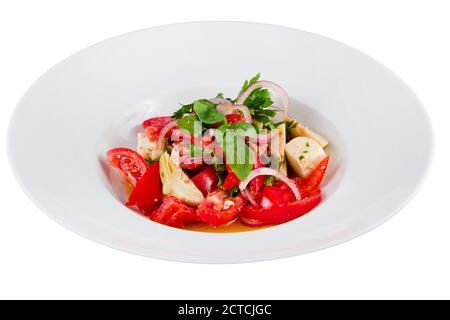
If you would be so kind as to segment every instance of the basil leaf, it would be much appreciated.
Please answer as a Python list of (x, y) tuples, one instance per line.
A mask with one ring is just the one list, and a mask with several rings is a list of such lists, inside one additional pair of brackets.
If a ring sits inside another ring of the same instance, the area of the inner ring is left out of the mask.
[(199, 100), (194, 102), (194, 111), (197, 115), (199, 119), (203, 122), (207, 124), (212, 124), (226, 121), (225, 115), (215, 109), (214, 105), (214, 103), (212, 107), (210, 104), (205, 103)]
[(194, 136), (200, 136), (202, 132), (202, 127), (201, 123), (195, 115), (189, 114), (191, 115), (188, 115), (178, 119), (177, 122), (178, 126), (182, 129), (184, 129)]
[(234, 129), (236, 132), (238, 136), (240, 136), (244, 135), (250, 137), (255, 137), (257, 133), (255, 128), (252, 124), (244, 122), (236, 122), (231, 125), (231, 129)]
[(227, 130), (225, 136), (223, 140), (223, 146), (225, 154), (226, 162), (227, 164), (241, 181), (245, 180), (248, 176), (252, 170), (253, 166), (253, 154), (243, 140), (237, 136), (233, 130)]

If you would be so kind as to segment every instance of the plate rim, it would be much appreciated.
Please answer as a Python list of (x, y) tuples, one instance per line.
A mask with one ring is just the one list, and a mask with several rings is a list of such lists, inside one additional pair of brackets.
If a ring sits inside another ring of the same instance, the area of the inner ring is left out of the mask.
[[(435, 138), (432, 120), (423, 102), (407, 82), (391, 69), (376, 59), (362, 51), (337, 40), (315, 33), (291, 27), (273, 24), (257, 22), (224, 20), (206, 20), (204, 21), (192, 21), (158, 25), (131, 31), (120, 34), (95, 43), (76, 51), (58, 62), (48, 69), (34, 81), (22, 95), (12, 112), (10, 116), (6, 133), (7, 159), (14, 177), (23, 192), (40, 211), (65, 228), (93, 242), (118, 250), (149, 258), (188, 263), (223, 264), (258, 262), (291, 257), (319, 251), (345, 243), (369, 232), (384, 224), (410, 203), (420, 190), (427, 179), (435, 154)], [(14, 124), (18, 121), (17, 117), (25, 99), (42, 80), (58, 66), (70, 60), (79, 53), (88, 49), (132, 34), (155, 29), (190, 24), (210, 24), (208, 23), (243, 24), (269, 26), (269, 27), (305, 33), (340, 44), (365, 56), (381, 67), (404, 86), (417, 102), (417, 106), (424, 119), (424, 130), (428, 132), (429, 140), (429, 150), (423, 169), (410, 192), (397, 206), (377, 222), (350, 235), (336, 241), (332, 241), (308, 250), (299, 249), (279, 254), (260, 254), (256, 257), (248, 258), (244, 257), (232, 259), (228, 257), (224, 259), (217, 257), (213, 259), (209, 257), (199, 259), (195, 256), (191, 257), (186, 256), (173, 258), (169, 255), (164, 257), (160, 252), (153, 254), (145, 254), (137, 250), (130, 249), (129, 247), (114, 245), (101, 238), (87, 232), (84, 233), (52, 213), (35, 197), (22, 178), (16, 165), (13, 160), (13, 142), (12, 133)]]

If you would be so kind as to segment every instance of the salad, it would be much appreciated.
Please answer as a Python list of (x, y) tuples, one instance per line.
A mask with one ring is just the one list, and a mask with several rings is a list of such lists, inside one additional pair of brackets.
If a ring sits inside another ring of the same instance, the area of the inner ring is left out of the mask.
[[(244, 83), (236, 99), (227, 98), (220, 92), (215, 98), (203, 98), (184, 105), (170, 116), (153, 117), (142, 122), (142, 132), (138, 133), (136, 150), (122, 147), (110, 149), (107, 153), (107, 162), (119, 172), (130, 187), (131, 192), (125, 205), (136, 210), (153, 221), (177, 228), (187, 228), (191, 225), (207, 225), (215, 227), (239, 223), (253, 228), (284, 223), (300, 217), (315, 208), (321, 201), (321, 184), (330, 159), (324, 148), (329, 144), (326, 138), (309, 129), (295, 119), (289, 118), (289, 98), (284, 89), (272, 82), (259, 80), (259, 74)], [(276, 97), (280, 103), (274, 103)]]

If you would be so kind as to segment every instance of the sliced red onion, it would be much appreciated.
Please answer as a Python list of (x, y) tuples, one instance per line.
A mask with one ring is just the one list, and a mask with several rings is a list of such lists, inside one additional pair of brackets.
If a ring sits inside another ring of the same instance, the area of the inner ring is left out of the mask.
[(287, 116), (287, 113), (279, 112), (278, 111), (282, 111), (284, 110), (279, 107), (272, 105), (271, 108), (279, 110), (277, 111), (275, 116), (270, 118), (271, 121), (275, 123), (278, 123), (284, 121), (286, 116)]
[(259, 207), (259, 206), (256, 201), (253, 197), (251, 193), (247, 190), (245, 189), (241, 191), (242, 195), (253, 205)]
[(235, 112), (234, 110), (234, 106), (231, 104), (232, 105), (224, 104), (220, 104), (215, 108), (219, 111), (226, 115), (229, 114), (231, 114)]
[(242, 223), (248, 226), (253, 227), (260, 227), (265, 225), (267, 224), (263, 222), (255, 219), (244, 217), (242, 215), (239, 217)]
[(246, 121), (246, 122), (251, 123), (252, 121), (252, 117), (249, 109), (245, 105), (237, 104), (235, 106), (234, 104), (234, 109), (239, 110), (241, 111)]
[(164, 140), (167, 133), (173, 128), (177, 126), (177, 121), (175, 120), (168, 123), (168, 124), (163, 127), (159, 134), (157, 144), (158, 148), (161, 149), (164, 145)]
[(175, 129), (172, 134), (171, 136), (171, 140), (174, 141), (179, 141), (181, 137), (183, 141), (192, 141), (192, 136), (184, 130), (182, 129)]
[(207, 99), (211, 102), (215, 104), (228, 105), (233, 105), (233, 103), (231, 101), (224, 98), (220, 98), (217, 97), (213, 98)]
[(226, 223), (222, 225), (223, 227), (228, 226), (232, 224), (238, 220), (239, 219), (239, 215), (237, 216), (233, 219)]
[(231, 105), (219, 104), (216, 109), (226, 115), (236, 113), (236, 109), (237, 110), (241, 111), (244, 117), (246, 122), (250, 123), (252, 122), (252, 118), (251, 114), (247, 106), (236, 104), (238, 105)]
[(268, 81), (258, 81), (246, 89), (238, 98), (236, 102), (236, 104), (243, 104), (253, 91), (259, 88), (266, 88), (273, 91), (277, 93), (282, 101), (283, 107), (282, 105), (282, 109), (284, 112), (285, 116), (287, 116), (287, 112), (289, 108), (290, 105), (289, 98), (286, 92), (283, 88), (276, 84), (272, 82)]
[(182, 156), (179, 161), (180, 164), (202, 164), (203, 162), (203, 158), (202, 156), (194, 157), (186, 156)]
[(292, 191), (296, 199), (297, 200), (301, 200), (301, 196), (299, 191), (295, 183), (290, 180), (289, 178), (277, 171), (273, 169), (265, 167), (257, 169), (256, 169), (252, 171), (246, 179), (240, 183), (239, 187), (241, 191), (245, 190), (245, 189), (251, 180), (258, 176), (274, 176), (280, 180), (286, 183), (287, 185)]

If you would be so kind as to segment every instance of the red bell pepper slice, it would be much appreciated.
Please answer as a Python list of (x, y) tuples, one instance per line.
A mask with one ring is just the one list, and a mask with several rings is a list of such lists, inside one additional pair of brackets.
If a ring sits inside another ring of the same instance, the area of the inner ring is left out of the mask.
[(138, 182), (130, 195), (126, 204), (128, 206), (137, 206), (144, 215), (149, 215), (154, 207), (162, 198), (162, 186), (160, 178), (159, 166), (159, 162), (155, 162), (150, 166), (142, 177)]
[(282, 206), (287, 205), (290, 201), (294, 200), (295, 197), (290, 188), (284, 183), (278, 183), (272, 186), (265, 186), (263, 190), (257, 195), (257, 200), (261, 207), (265, 208), (275, 206)]
[(244, 221), (247, 219), (251, 219), (254, 223), (258, 222), (258, 223), (267, 225), (270, 224), (279, 224), (287, 222), (297, 218), (309, 212), (320, 203), (321, 199), (320, 190), (317, 190), (315, 194), (297, 201), (291, 202), (283, 206), (274, 206), (270, 208), (263, 208), (252, 205), (248, 205), (244, 207), (240, 214)]
[[(262, 187), (264, 183), (265, 176), (256, 176), (249, 184), (250, 192), (255, 195), (256, 194), (257, 194)], [(253, 169), (256, 169), (261, 168), (265, 166), (263, 162), (260, 159), (259, 155), (256, 154), (256, 160), (254, 164), (253, 165)]]
[(329, 155), (319, 162), (319, 163), (311, 173), (305, 178), (299, 180), (298, 185), (301, 195), (306, 197), (310, 193), (314, 191), (319, 188), (325, 174), (329, 161)]

